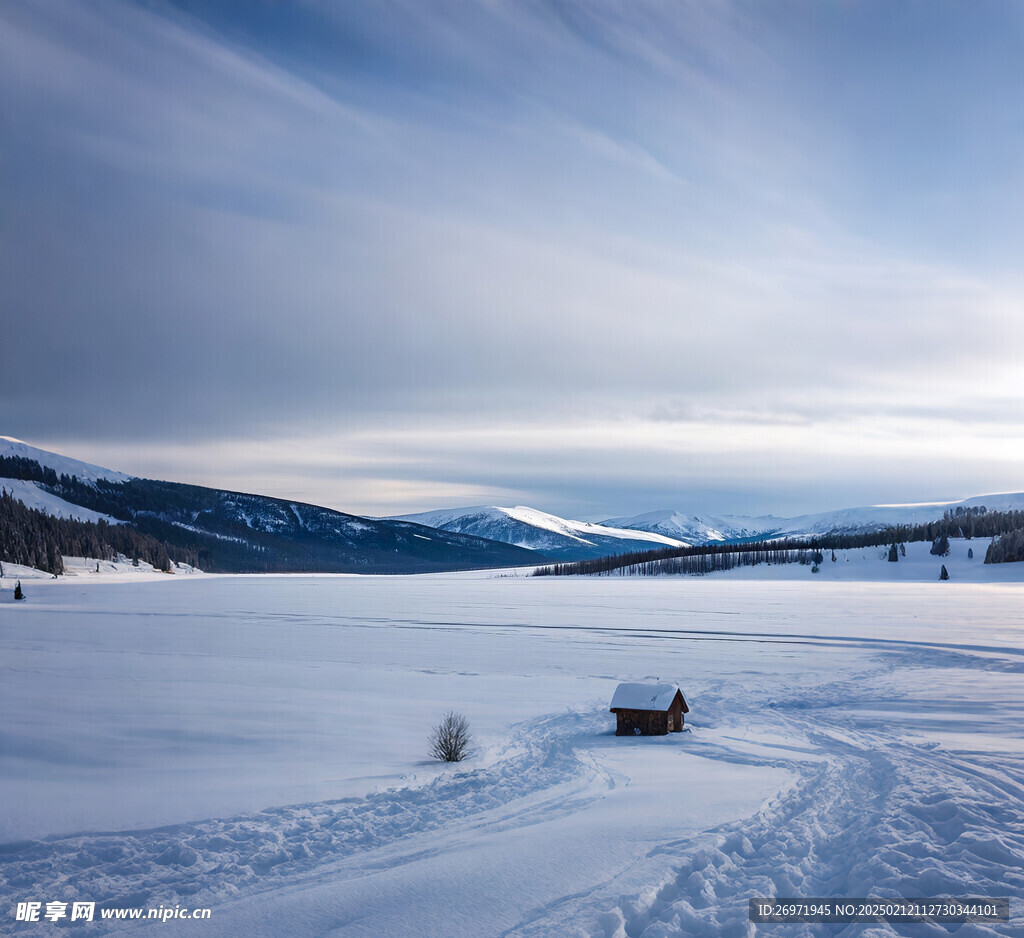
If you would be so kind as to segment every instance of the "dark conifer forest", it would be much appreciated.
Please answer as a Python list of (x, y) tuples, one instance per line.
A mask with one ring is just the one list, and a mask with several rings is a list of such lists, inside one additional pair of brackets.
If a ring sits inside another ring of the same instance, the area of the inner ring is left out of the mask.
[(129, 525), (115, 525), (102, 521), (95, 523), (56, 518), (26, 506), (5, 491), (0, 494), (0, 561), (30, 566), (58, 575), (63, 573), (62, 555), (87, 557), (111, 561), (119, 555), (131, 560), (137, 559), (151, 564), (159, 570), (170, 570), (173, 562), (197, 564), (198, 555), (195, 550), (167, 545), (154, 537), (140, 532)]

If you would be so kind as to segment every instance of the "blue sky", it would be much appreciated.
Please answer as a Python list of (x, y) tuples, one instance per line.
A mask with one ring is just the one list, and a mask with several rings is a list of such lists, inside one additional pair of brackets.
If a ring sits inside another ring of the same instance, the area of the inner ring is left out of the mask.
[(6, 323), (1, 382), (7, 434), (137, 474), (282, 495), (374, 515), (476, 503), (522, 503), (581, 518), (661, 509), (786, 513), (856, 504), (949, 498), (1024, 488), (1022, 414), (1024, 151), (1024, 13), (1016, 3), (548, 3), (128, 3), (43, 0), (0, 7), (0, 302)]

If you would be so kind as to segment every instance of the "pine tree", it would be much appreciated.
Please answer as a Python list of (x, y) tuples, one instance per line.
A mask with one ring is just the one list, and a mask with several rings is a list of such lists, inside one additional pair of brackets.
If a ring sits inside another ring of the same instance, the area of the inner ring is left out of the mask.
[(949, 575), (946, 568), (943, 564), (941, 567), (940, 575), (939, 579), (944, 581), (949, 579)]

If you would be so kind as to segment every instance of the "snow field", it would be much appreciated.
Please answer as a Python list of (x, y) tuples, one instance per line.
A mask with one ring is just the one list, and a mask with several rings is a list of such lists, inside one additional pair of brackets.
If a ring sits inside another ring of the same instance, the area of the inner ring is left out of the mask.
[[(906, 553), (895, 563), (888, 562), (888, 547), (882, 546), (835, 552), (837, 560), (832, 563), (830, 550), (823, 551), (824, 559), (817, 574), (810, 574), (810, 567), (798, 564), (770, 565), (765, 564), (747, 568), (741, 567), (723, 574), (731, 578), (744, 579), (794, 580), (801, 581), (811, 578), (844, 582), (884, 583), (889, 582), (924, 582), (937, 581), (944, 564), (951, 579), (961, 582), (985, 584), (1019, 582), (1024, 575), (1016, 564), (983, 564), (990, 538), (974, 539), (950, 539), (950, 555), (945, 557), (930, 554), (931, 542), (914, 542), (904, 545)], [(968, 558), (968, 551), (973, 551), (974, 557)]]
[[(166, 577), (155, 582), (38, 581), (25, 604), (0, 606), (4, 830), (0, 864), (0, 894), (11, 898), (91, 898), (112, 903), (211, 905), (216, 922), (160, 924), (173, 935), (582, 935), (608, 938), (748, 934), (746, 900), (755, 895), (1011, 895), (1014, 916), (1009, 926), (964, 926), (957, 935), (1021, 934), (1024, 856), (1024, 590), (1019, 583), (831, 582), (799, 568), (804, 579), (682, 578), (530, 579), (479, 574), (420, 577)], [(691, 708), (689, 732), (659, 739), (617, 739), (607, 705), (619, 680), (679, 680)], [(449, 706), (467, 713), (478, 747), (470, 761), (449, 767), (425, 761), (427, 732)], [(772, 935), (825, 934), (820, 927), (774, 925)], [(897, 928), (850, 926), (827, 934), (892, 934)], [(11, 919), (0, 917), (0, 933), (22, 933)]]

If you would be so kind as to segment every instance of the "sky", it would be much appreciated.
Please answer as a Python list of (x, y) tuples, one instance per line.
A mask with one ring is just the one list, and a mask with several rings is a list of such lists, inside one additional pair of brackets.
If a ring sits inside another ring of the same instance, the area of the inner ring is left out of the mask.
[(8, 0), (0, 5), (0, 433), (133, 474), (297, 499), (374, 516), (475, 504), (523, 505), (592, 520), (656, 510), (783, 514), (1024, 490), (1024, 109), (1024, 7), (1014, 2), (682, 2), (591, 0), (145, 2)]

